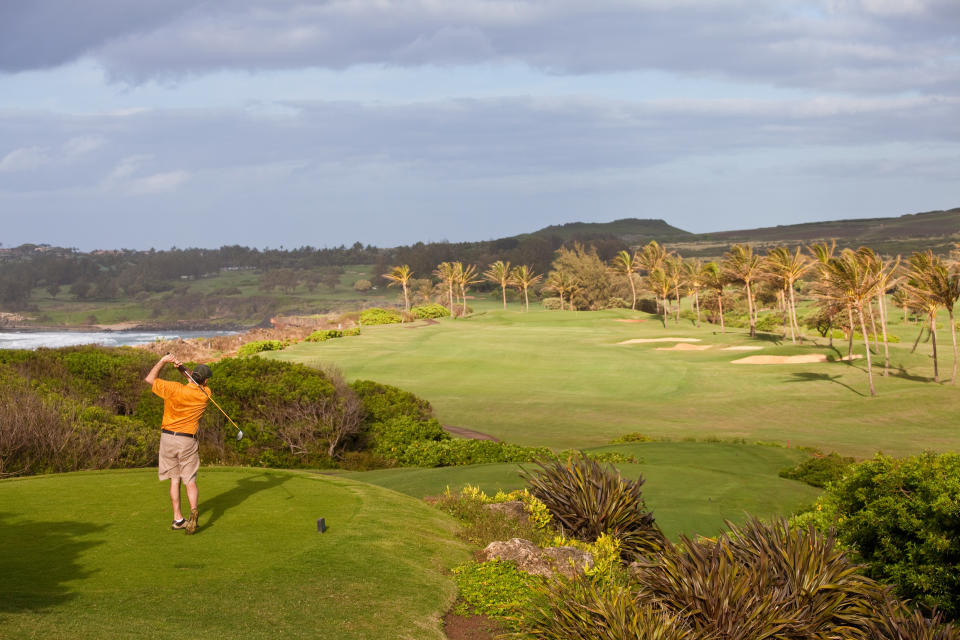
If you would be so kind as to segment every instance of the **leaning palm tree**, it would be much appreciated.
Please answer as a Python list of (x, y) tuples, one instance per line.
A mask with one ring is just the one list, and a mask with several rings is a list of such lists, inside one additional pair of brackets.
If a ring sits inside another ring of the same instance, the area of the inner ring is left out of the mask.
[(865, 259), (863, 254), (849, 249), (844, 249), (839, 256), (830, 257), (822, 269), (823, 277), (819, 291), (819, 295), (830, 300), (840, 301), (857, 314), (864, 343), (870, 392), (871, 397), (876, 395), (872, 374), (872, 364), (870, 347), (865, 318), (866, 308), (876, 294), (880, 281), (880, 277)]
[(449, 305), (448, 306), (451, 317), (455, 317), (454, 304), (454, 287), (457, 277), (457, 269), (454, 263), (444, 261), (437, 266), (433, 273), (441, 280), (448, 294)]
[(664, 270), (670, 282), (672, 290), (677, 302), (676, 313), (675, 319), (678, 324), (680, 319), (681, 295), (680, 290), (683, 284), (684, 272), (682, 257), (680, 255), (671, 253), (665, 258), (664, 265)]
[(929, 250), (922, 253), (914, 253), (908, 261), (908, 269), (905, 287), (909, 295), (926, 310), (930, 319), (930, 332), (933, 340), (934, 356), (934, 380), (938, 381), (938, 372), (936, 346), (936, 312), (939, 307), (945, 307), (948, 312), (954, 355), (951, 384), (955, 384), (958, 370), (958, 349), (954, 316), (954, 308), (960, 296), (960, 274), (949, 268), (943, 260)]
[(456, 283), (459, 289), (462, 301), (462, 308), (461, 315), (465, 316), (467, 312), (466, 295), (467, 290), (470, 285), (480, 282), (476, 277), (478, 268), (474, 265), (468, 265), (464, 266), (459, 263), (456, 264), (460, 264), (460, 268), (457, 272), (457, 276)]
[(700, 326), (701, 315), (699, 301), (699, 291), (705, 286), (706, 282), (705, 266), (700, 259), (695, 258), (683, 262), (683, 269), (684, 273), (683, 278), (688, 294), (693, 297), (694, 305), (696, 312), (696, 327)]
[(636, 285), (634, 279), (634, 274), (638, 267), (637, 258), (636, 254), (631, 255), (627, 250), (622, 250), (612, 259), (610, 267), (613, 272), (626, 277), (628, 279), (632, 293), (632, 304), (631, 309), (635, 311), (637, 296)]
[(718, 306), (718, 312), (721, 329), (721, 333), (725, 333), (725, 329), (723, 313), (723, 295), (724, 289), (728, 282), (727, 278), (724, 272), (716, 262), (708, 262), (703, 267), (703, 275), (705, 286), (714, 290), (717, 296)]
[(510, 283), (510, 272), (511, 270), (509, 261), (498, 260), (490, 265), (488, 269), (483, 274), (484, 278), (488, 281), (499, 285), (502, 291), (503, 307), (505, 310), (507, 305), (506, 296), (506, 289)]
[(647, 275), (646, 281), (647, 287), (654, 295), (657, 300), (664, 300), (662, 308), (661, 306), (662, 316), (662, 321), (665, 329), (667, 325), (667, 317), (666, 300), (669, 295), (672, 288), (672, 282), (663, 267), (657, 267)]
[[(880, 330), (879, 334), (874, 325), (875, 346), (878, 338), (882, 336), (884, 347), (884, 376), (889, 376), (889, 342), (886, 327), (887, 323), (886, 316), (886, 294), (888, 290), (896, 285), (899, 279), (896, 275), (901, 261), (899, 256), (892, 262), (885, 261), (871, 249), (862, 246), (858, 251), (864, 260), (869, 263), (878, 276), (877, 303), (879, 314)], [(872, 318), (872, 302), (870, 306)]]
[(401, 285), (405, 303), (405, 311), (409, 312), (410, 306), (408, 291), (408, 286), (413, 275), (413, 272), (409, 266), (405, 264), (404, 265), (391, 267), (389, 272), (382, 276), (390, 281), (387, 286)]
[(544, 288), (557, 292), (560, 298), (560, 304), (561, 310), (564, 310), (564, 294), (567, 293), (571, 294), (570, 299), (570, 307), (573, 311), (572, 293), (576, 286), (573, 278), (563, 271), (551, 271), (546, 281)]
[[(645, 245), (635, 256), (638, 270), (648, 276), (656, 270), (662, 268), (667, 252), (661, 245), (654, 240)], [(656, 301), (659, 311), (660, 298), (656, 296)], [(667, 301), (664, 300), (664, 306)], [(665, 314), (665, 305), (663, 311)]]
[(527, 265), (518, 265), (511, 270), (511, 282), (520, 289), (524, 293), (525, 307), (526, 311), (529, 312), (529, 299), (528, 290), (542, 279), (542, 274), (535, 274), (532, 268)]
[(741, 282), (745, 285), (745, 291), (748, 303), (749, 324), (751, 337), (756, 336), (756, 317), (752, 286), (753, 282), (761, 276), (761, 257), (754, 253), (750, 245), (735, 244), (724, 254), (723, 261), (724, 270), (732, 281)]
[[(828, 246), (825, 242), (811, 244), (807, 248), (815, 264), (819, 280), (819, 284), (823, 286), (826, 275), (825, 267), (829, 260), (833, 258), (836, 248), (836, 241), (832, 240)], [(834, 302), (821, 304), (821, 308), (828, 321), (827, 329), (831, 348), (833, 347), (833, 331), (834, 321), (841, 308), (846, 310), (848, 314), (849, 329), (848, 348), (848, 356), (852, 355), (853, 331), (853, 316), (851, 307)]]
[(784, 301), (790, 327), (792, 343), (796, 343), (796, 337), (801, 333), (797, 319), (795, 295), (794, 289), (795, 284), (812, 266), (807, 256), (802, 253), (799, 246), (793, 254), (784, 247), (776, 247), (768, 253), (765, 263), (765, 270), (777, 278), (782, 285), (784, 293)]

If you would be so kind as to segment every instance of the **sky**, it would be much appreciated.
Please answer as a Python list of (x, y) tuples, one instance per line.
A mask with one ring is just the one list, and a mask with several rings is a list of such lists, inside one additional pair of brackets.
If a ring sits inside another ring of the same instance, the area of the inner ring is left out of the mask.
[(486, 240), (574, 221), (602, 222), (629, 217), (662, 219), (687, 231), (704, 232), (847, 218), (884, 217), (960, 206), (960, 0), (140, 0), (32, 0), (0, 2), (0, 244), (38, 243), (90, 249), (246, 246), (265, 248), (366, 244), (387, 247), (422, 241)]

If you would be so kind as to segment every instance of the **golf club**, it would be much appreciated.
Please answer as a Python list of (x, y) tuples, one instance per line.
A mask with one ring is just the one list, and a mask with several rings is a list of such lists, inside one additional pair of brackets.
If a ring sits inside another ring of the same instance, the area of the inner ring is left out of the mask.
[(243, 438), (243, 433), (239, 426), (234, 422), (211, 396), (207, 393), (205, 389), (194, 380), (191, 372), (182, 364), (177, 365), (177, 369), (186, 376), (189, 381), (203, 392), (207, 397), (237, 430), (236, 440), (239, 441)]

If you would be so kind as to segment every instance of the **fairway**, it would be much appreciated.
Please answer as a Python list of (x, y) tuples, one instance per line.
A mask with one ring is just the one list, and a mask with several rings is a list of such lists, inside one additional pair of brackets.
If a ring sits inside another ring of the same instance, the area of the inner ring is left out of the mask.
[[(618, 451), (635, 456), (641, 463), (616, 465), (626, 478), (644, 477), (643, 497), (665, 534), (673, 538), (680, 533), (712, 535), (725, 529), (724, 520), (743, 522), (747, 513), (761, 517), (790, 514), (800, 507), (811, 503), (820, 493), (819, 489), (777, 476), (780, 470), (796, 464), (807, 455), (794, 449), (724, 443), (658, 443), (604, 446), (592, 452)], [(455, 492), (466, 485), (478, 486), (490, 495), (523, 487), (527, 485), (519, 476), (521, 466), (530, 470), (537, 469), (536, 465), (490, 464), (430, 469), (402, 468), (345, 474), (345, 476), (386, 487), (417, 497), (440, 494), (448, 487)]]
[[(88, 472), (0, 481), (0, 626), (4, 638), (259, 638), (416, 639), (443, 638), (440, 618), (454, 600), (455, 588), (445, 572), (469, 556), (453, 536), (454, 521), (421, 501), (350, 480), (298, 472), (245, 469), (205, 469), (200, 477), (201, 503), (200, 529), (193, 537), (170, 529), (168, 483), (157, 482), (154, 470)], [(324, 516), (330, 529), (322, 535), (316, 531), (316, 519)]]
[[(731, 364), (745, 355), (781, 356), (823, 354), (834, 360), (847, 354), (841, 340), (832, 351), (821, 338), (818, 345), (793, 346), (771, 335), (750, 339), (743, 329), (731, 329), (723, 336), (718, 327), (704, 323), (699, 329), (686, 319), (665, 328), (653, 316), (621, 310), (594, 312), (523, 312), (492, 310), (469, 317), (428, 326), (420, 324), (364, 327), (362, 336), (319, 343), (302, 343), (268, 356), (315, 366), (334, 364), (349, 378), (373, 379), (412, 391), (432, 402), (440, 422), (488, 433), (512, 443), (560, 448), (599, 446), (628, 431), (672, 439), (717, 437), (782, 442), (867, 458), (879, 450), (892, 455), (913, 454), (925, 449), (955, 450), (960, 440), (954, 417), (960, 412), (960, 390), (947, 384), (933, 384), (929, 344), (922, 344), (915, 354), (909, 353), (916, 326), (892, 325), (890, 331), (905, 340), (891, 346), (892, 374), (882, 378), (879, 357), (874, 354), (876, 397), (869, 397), (863, 357), (852, 362), (764, 365)], [(623, 341), (666, 337), (696, 339), (709, 350), (665, 351), (669, 343), (618, 344)], [(941, 374), (949, 378), (949, 347), (941, 349)], [(728, 347), (761, 347), (746, 354)], [(853, 350), (863, 355), (862, 343)]]

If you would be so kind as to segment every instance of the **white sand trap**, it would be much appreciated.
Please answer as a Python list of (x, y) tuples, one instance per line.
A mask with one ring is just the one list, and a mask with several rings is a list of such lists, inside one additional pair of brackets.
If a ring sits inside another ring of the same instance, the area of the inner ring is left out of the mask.
[(721, 349), (724, 351), (752, 351), (761, 350), (764, 348), (760, 346), (732, 346)]
[(671, 347), (660, 347), (655, 350), (662, 351), (702, 351), (710, 348), (714, 345), (696, 345), (685, 343), (678, 343)]
[(629, 319), (614, 319), (618, 322), (629, 323), (641, 323), (649, 320), (645, 318), (631, 318)]
[(666, 337), (662, 338), (634, 339), (623, 341), (617, 344), (633, 344), (646, 343), (669, 342), (679, 343), (680, 342), (700, 342), (702, 339), (675, 337)]
[[(733, 361), (732, 364), (793, 364), (816, 363), (828, 362), (828, 356), (824, 354), (811, 354), (809, 355), (781, 356), (764, 355), (750, 356)], [(845, 356), (839, 360), (847, 360), (860, 358), (860, 355), (855, 355), (851, 358)]]

